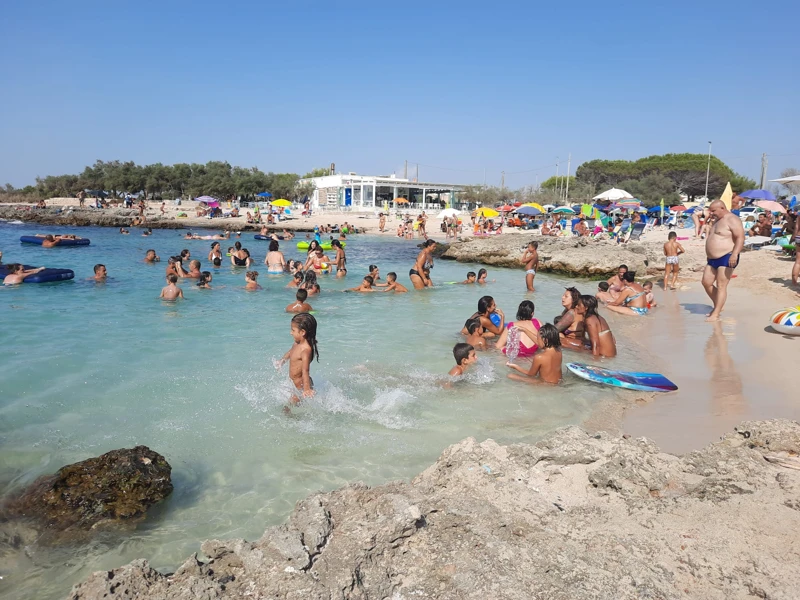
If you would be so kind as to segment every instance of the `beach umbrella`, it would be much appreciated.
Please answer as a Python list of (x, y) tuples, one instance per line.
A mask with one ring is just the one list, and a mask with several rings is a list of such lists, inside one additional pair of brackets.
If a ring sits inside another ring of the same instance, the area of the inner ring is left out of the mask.
[(569, 207), (564, 206), (556, 208), (552, 211), (555, 214), (575, 214), (575, 211), (571, 208)]
[(518, 207), (522, 205), (522, 203), (518, 201), (516, 202), (514, 202), (513, 205), (514, 207)]
[(266, 191), (264, 192), (263, 192), (256, 194), (256, 196), (261, 197), (271, 198), (272, 196), (272, 194), (270, 192)]
[(515, 207), (510, 205), (505, 205), (498, 208), (497, 209), (498, 211), (503, 212), (508, 212), (513, 211)]
[(612, 187), (612, 188), (594, 197), (593, 200), (617, 201), (622, 200), (629, 199), (633, 199), (633, 196), (626, 191)]
[(409, 203), (409, 201), (405, 198), (399, 197), (394, 200), (395, 203), (400, 204)]
[(476, 214), (488, 218), (493, 218), (499, 216), (499, 212), (493, 209), (486, 207), (482, 207), (475, 210)]
[(797, 196), (793, 196), (790, 202), (789, 203), (789, 207), (790, 209), (794, 209), (797, 206), (798, 202)]
[(663, 207), (659, 206), (655, 206), (653, 207), (652, 207), (647, 210), (648, 214), (657, 214), (661, 212)]
[(673, 206), (669, 208), (670, 211), (675, 212), (682, 212), (688, 210), (686, 206), (680, 205), (676, 205), (678, 206)]
[(205, 204), (210, 208), (216, 208), (220, 206), (219, 202), (217, 201), (210, 201)]
[(206, 203), (216, 201), (217, 199), (213, 197), (209, 196), (203, 196), (195, 198), (195, 200), (202, 203)]
[(278, 207), (290, 207), (293, 205), (292, 204), (289, 200), (285, 199), (278, 199), (269, 203), (273, 206)]
[(459, 215), (460, 211), (454, 208), (446, 208), (438, 214), (437, 218), (441, 219), (446, 218), (455, 217)]
[(759, 190), (749, 190), (744, 192), (738, 195), (744, 198), (756, 200), (769, 200), (773, 201), (776, 200), (773, 194), (767, 190), (757, 189)]
[(800, 174), (792, 176), (770, 180), (771, 182), (775, 182), (783, 184), (800, 184)]
[(779, 203), (775, 201), (763, 200), (755, 202), (755, 205), (761, 208), (770, 212), (776, 212), (787, 213), (786, 209)]
[(529, 202), (531, 203), (526, 203), (522, 206), (526, 206), (530, 207), (535, 208), (542, 212), (542, 213), (546, 212), (546, 211), (545, 207), (541, 206), (540, 204), (533, 202)]
[(626, 210), (635, 210), (639, 208), (641, 204), (638, 200), (632, 199), (630, 200), (621, 200), (615, 203), (614, 208)]
[(519, 215), (536, 216), (543, 214), (543, 211), (539, 210), (539, 209), (532, 206), (525, 205), (516, 209), (514, 212)]
[(549, 204), (547, 204), (542, 207), (548, 212), (553, 210), (556, 208), (555, 205)]

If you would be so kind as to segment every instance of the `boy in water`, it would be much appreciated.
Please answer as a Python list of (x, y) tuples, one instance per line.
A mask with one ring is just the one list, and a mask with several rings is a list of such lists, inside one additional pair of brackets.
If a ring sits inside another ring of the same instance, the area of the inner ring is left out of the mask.
[(453, 353), (456, 364), (448, 373), (451, 376), (460, 376), (464, 374), (473, 363), (477, 362), (477, 358), (474, 347), (466, 343), (457, 343), (453, 349)]
[(465, 326), (468, 334), (465, 342), (478, 350), (487, 350), (486, 343), (484, 336), (484, 329), (481, 324), (480, 319), (471, 318), (466, 321)]
[(614, 301), (614, 297), (609, 291), (609, 284), (606, 282), (600, 282), (598, 285), (598, 290), (595, 296), (599, 301), (605, 303), (609, 303)]
[(530, 368), (527, 372), (522, 368), (509, 361), (505, 365), (523, 374), (510, 373), (508, 378), (529, 383), (533, 383), (537, 377), (545, 383), (558, 384), (562, 377), (562, 360), (561, 343), (559, 333), (555, 326), (550, 324), (544, 324), (539, 331), (539, 339), (538, 343), (540, 350), (535, 354)]
[(469, 271), (466, 276), (467, 277), (465, 281), (461, 282), (461, 284), (475, 284), (476, 282), (477, 276), (475, 272)]
[(360, 292), (373, 292), (377, 291), (373, 288), (374, 282), (373, 277), (368, 275), (364, 277), (361, 285), (357, 287), (353, 288), (347, 291)]
[(653, 289), (653, 285), (652, 281), (646, 281), (642, 286), (646, 293), (645, 297), (646, 299), (648, 309), (658, 306), (657, 302), (654, 298)]
[(409, 290), (403, 285), (397, 282), (397, 276), (395, 272), (389, 272), (386, 277), (387, 285), (386, 289), (383, 291), (388, 292), (393, 291), (399, 293), (405, 293)]
[(313, 309), (306, 301), (308, 297), (308, 292), (304, 289), (298, 289), (296, 296), (296, 302), (290, 304), (286, 307), (285, 311), (289, 313), (304, 313), (311, 312)]
[(89, 279), (99, 282), (104, 282), (107, 278), (107, 270), (104, 264), (96, 264), (94, 267), (94, 276)]
[(533, 241), (528, 244), (520, 261), (525, 266), (526, 272), (526, 281), (527, 291), (534, 292), (535, 290), (533, 286), (534, 278), (539, 265), (538, 248), (538, 242)]
[[(675, 291), (679, 270), (679, 255), (685, 253), (684, 249), (677, 241), (677, 233), (673, 231), (668, 234), (668, 240), (664, 245), (663, 249), (666, 260), (663, 286), (666, 291), (669, 284), (671, 289)], [(669, 278), (672, 274), (672, 281), (671, 286), (669, 283)]]
[(312, 397), (315, 393), (313, 382), (310, 376), (310, 365), (315, 356), (319, 360), (316, 336), (317, 323), (314, 317), (306, 312), (294, 316), (291, 321), (290, 332), (294, 342), (292, 346), (276, 365), (279, 369), (288, 359), (289, 363), (289, 376), (298, 393), (292, 395), (290, 402), (297, 405), (300, 401), (299, 394), (306, 398)]
[(166, 276), (167, 286), (162, 289), (160, 299), (170, 301), (174, 301), (179, 298), (184, 298), (182, 289), (176, 285), (178, 278), (177, 274), (171, 273)]
[(249, 271), (245, 273), (246, 281), (245, 290), (259, 290), (264, 289), (257, 283), (257, 279), (259, 275), (258, 271)]

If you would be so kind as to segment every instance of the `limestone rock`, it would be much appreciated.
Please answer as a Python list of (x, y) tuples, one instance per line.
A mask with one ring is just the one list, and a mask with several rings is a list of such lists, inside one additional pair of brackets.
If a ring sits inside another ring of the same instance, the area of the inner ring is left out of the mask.
[[(747, 422), (715, 444), (681, 457), (661, 453), (649, 440), (588, 433), (574, 426), (556, 431), (535, 445), (502, 446), (490, 440), (479, 443), (470, 438), (446, 449), (437, 462), (408, 483), (396, 482), (373, 488), (356, 484), (300, 501), (285, 526), (269, 529), (258, 542), (209, 540), (202, 545), (203, 559), (193, 556), (173, 574), (159, 574), (141, 560), (109, 572), (98, 572), (73, 588), (70, 600), (191, 598), (388, 599), (623, 599), (736, 598), (753, 596), (789, 600), (800, 588), (800, 560), (792, 550), (800, 530), (800, 474), (791, 459), (800, 452), (800, 424), (788, 421)], [(782, 461), (767, 460), (780, 452)]]

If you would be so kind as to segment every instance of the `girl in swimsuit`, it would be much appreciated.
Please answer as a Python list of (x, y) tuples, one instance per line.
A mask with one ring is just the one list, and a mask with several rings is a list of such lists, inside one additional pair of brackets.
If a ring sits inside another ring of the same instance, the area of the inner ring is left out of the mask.
[[(484, 337), (494, 337), (494, 335), (499, 335), (503, 333), (504, 325), (504, 314), (497, 306), (492, 296), (485, 296), (479, 299), (478, 306), (478, 311), (471, 316), (470, 319), (479, 319), (481, 324), (485, 332)], [(496, 313), (500, 318), (500, 322), (497, 326), (491, 319), (491, 314)], [(461, 334), (468, 334), (466, 328), (462, 328)]]
[(208, 260), (213, 263), (214, 259), (217, 258), (222, 259), (221, 248), (219, 242), (212, 242), (211, 249), (208, 255)]
[(197, 287), (203, 289), (211, 289), (211, 283), (213, 278), (211, 272), (207, 271), (202, 271), (201, 275), (197, 284)]
[(646, 300), (646, 290), (634, 281), (634, 273), (628, 272), (624, 277), (626, 285), (620, 293), (618, 298), (607, 306), (608, 309), (621, 314), (643, 316), (648, 314), (648, 310)]
[(264, 262), (268, 266), (267, 273), (270, 274), (283, 274), (286, 267), (286, 262), (283, 253), (279, 251), (279, 243), (272, 239), (269, 244), (269, 249)]
[(535, 306), (531, 301), (525, 300), (520, 303), (516, 316), (516, 321), (508, 322), (506, 326), (495, 345), (496, 349), (501, 349), (504, 354), (508, 355), (512, 361), (515, 356), (524, 357), (533, 356), (537, 350), (538, 332), (542, 325), (540, 321), (534, 317)]
[(594, 356), (601, 356), (611, 358), (616, 356), (617, 352), (615, 339), (606, 320), (597, 312), (598, 302), (594, 296), (586, 295), (582, 295), (578, 306), (577, 311), (584, 316), (584, 322), (588, 345)]
[(413, 268), (409, 270), (409, 275), (411, 282), (415, 289), (419, 290), (425, 288), (426, 284), (423, 273), (427, 262), (432, 268), (433, 264), (431, 255), (436, 244), (435, 240), (426, 240), (423, 244), (420, 252), (417, 257)]
[(562, 336), (562, 344), (568, 347), (579, 348), (583, 346), (582, 340), (584, 336), (584, 326), (583, 315), (577, 313), (576, 308), (580, 300), (580, 292), (575, 287), (565, 288), (562, 298), (562, 305), (564, 308), (559, 322), (556, 327)]

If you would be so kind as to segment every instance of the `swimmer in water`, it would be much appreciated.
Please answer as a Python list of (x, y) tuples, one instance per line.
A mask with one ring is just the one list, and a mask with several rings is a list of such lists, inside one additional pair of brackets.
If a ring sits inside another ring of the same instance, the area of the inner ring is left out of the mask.
[(99, 282), (105, 282), (107, 278), (107, 270), (104, 264), (96, 264), (94, 267), (94, 276), (89, 279)]
[(562, 362), (561, 341), (558, 329), (554, 325), (545, 324), (539, 329), (538, 344), (540, 348), (534, 356), (531, 366), (528, 371), (510, 361), (505, 365), (523, 374), (509, 373), (508, 378), (529, 383), (533, 383), (539, 380), (546, 383), (557, 384), (562, 380)]
[(483, 336), (484, 330), (479, 319), (473, 319), (471, 318), (466, 321), (465, 325), (468, 335), (466, 339), (466, 343), (471, 345), (477, 350), (486, 350), (487, 348), (485, 339)]
[(144, 260), (147, 263), (151, 263), (160, 262), (160, 257), (156, 253), (155, 249), (148, 249), (146, 253)]
[(387, 281), (386, 288), (382, 291), (387, 292), (391, 292), (404, 293), (408, 292), (408, 289), (397, 281), (397, 274), (394, 272), (389, 272), (386, 277), (387, 277)]
[[(484, 267), (478, 270), (477, 279), (476, 283), (481, 285), (489, 283), (487, 280), (488, 274), (487, 270)], [(493, 283), (497, 280), (492, 280)]]
[(175, 264), (176, 274), (182, 278), (186, 278), (199, 279), (201, 275), (201, 270), (200, 272), (201, 265), (200, 261), (196, 260), (191, 260), (189, 264), (189, 271), (184, 270), (183, 265), (181, 261), (177, 261)]
[(305, 398), (313, 397), (315, 393), (313, 381), (310, 375), (310, 365), (315, 357), (319, 362), (319, 354), (316, 336), (317, 330), (317, 323), (314, 317), (306, 312), (294, 316), (291, 321), (290, 332), (294, 341), (293, 345), (277, 364), (279, 369), (286, 361), (289, 361), (289, 376), (298, 394), (292, 394), (290, 401), (294, 405), (300, 402), (300, 395)]
[(120, 227), (119, 232), (121, 234), (126, 235), (130, 233), (129, 230), (126, 229), (122, 227)]
[(346, 291), (359, 292), (374, 292), (376, 291), (373, 286), (375, 282), (371, 276), (368, 275), (364, 277), (361, 285), (357, 287), (351, 289)]
[(16, 263), (11, 263), (7, 265), (8, 271), (8, 275), (4, 278), (3, 283), (5, 285), (14, 285), (23, 283), (26, 278), (42, 271), (46, 268), (42, 267), (28, 270), (25, 270), (22, 264)]
[(257, 283), (257, 279), (259, 275), (258, 271), (248, 271), (245, 275), (246, 284), (245, 287), (246, 290), (259, 290), (264, 289)]
[(303, 285), (304, 281), (304, 273), (301, 269), (294, 274), (293, 278), (286, 287), (291, 288), (299, 288)]
[(469, 368), (473, 364), (477, 362), (477, 356), (474, 347), (466, 343), (459, 343), (454, 346), (453, 351), (454, 358), (456, 362), (456, 366), (451, 369), (448, 374), (453, 377), (462, 376)]
[(179, 298), (184, 299), (182, 289), (176, 285), (178, 280), (178, 276), (174, 274), (170, 274), (166, 276), (167, 286), (164, 287), (161, 292), (160, 299), (168, 301), (175, 301)]
[(477, 283), (476, 282), (477, 277), (475, 272), (469, 271), (466, 276), (466, 280), (465, 280), (459, 283), (467, 285), (473, 284)]
[(203, 289), (212, 289), (211, 283), (213, 278), (211, 272), (207, 271), (202, 271), (201, 275), (197, 284), (197, 287)]
[(341, 278), (346, 276), (347, 274), (347, 269), (343, 267), (344, 268), (338, 269), (337, 268), (336, 274), (336, 278)]
[(308, 292), (304, 289), (298, 289), (296, 295), (296, 302), (289, 304), (285, 310), (288, 313), (307, 313), (312, 311), (314, 309), (306, 301), (308, 297)]

